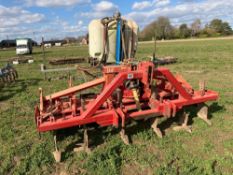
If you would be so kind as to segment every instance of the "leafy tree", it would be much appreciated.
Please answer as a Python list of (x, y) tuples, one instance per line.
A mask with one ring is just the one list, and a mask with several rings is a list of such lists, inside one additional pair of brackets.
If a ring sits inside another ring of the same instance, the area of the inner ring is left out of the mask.
[(157, 23), (156, 21), (152, 22), (151, 24), (147, 25), (139, 35), (139, 40), (153, 40), (151, 39), (155, 36), (155, 32)]
[(156, 23), (157, 24), (156, 27), (156, 35), (158, 39), (168, 39), (172, 38), (172, 31), (173, 29), (170, 23), (170, 22), (169, 18), (161, 16), (162, 17), (159, 17)]
[(213, 19), (210, 23), (209, 27), (212, 29), (214, 29), (217, 33), (221, 33), (222, 31), (222, 20), (218, 19)]
[(228, 22), (223, 22), (222, 25), (222, 34), (224, 35), (228, 35), (233, 34), (232, 28), (231, 27)]
[(202, 29), (201, 26), (201, 20), (199, 19), (194, 20), (192, 24), (191, 23), (190, 28), (185, 24), (180, 25), (178, 28), (171, 25), (170, 22), (169, 18), (165, 17), (159, 17), (159, 18), (151, 23), (145, 27), (143, 31), (139, 34), (139, 40), (152, 40), (155, 36), (156, 34), (157, 39), (165, 39), (182, 38), (186, 38), (194, 36), (204, 37), (221, 36), (233, 34), (233, 32), (231, 27), (228, 22), (224, 22), (220, 19), (214, 19)]
[(188, 24), (181, 24), (179, 28), (180, 38), (185, 38), (189, 37), (191, 32), (187, 25)]
[(200, 19), (196, 19), (191, 25), (191, 36), (198, 36), (196, 35), (200, 32), (201, 28), (201, 20)]
[(209, 28), (214, 30), (218, 35), (228, 35), (232, 34), (232, 29), (228, 22), (224, 22), (220, 19), (213, 19), (210, 23)]
[(173, 28), (171, 24), (170, 25), (170, 20), (166, 17), (159, 17), (159, 18), (151, 23), (152, 24), (147, 25), (144, 29), (140, 34), (139, 39), (142, 40), (151, 40), (156, 36), (157, 39), (169, 39), (173, 38)]

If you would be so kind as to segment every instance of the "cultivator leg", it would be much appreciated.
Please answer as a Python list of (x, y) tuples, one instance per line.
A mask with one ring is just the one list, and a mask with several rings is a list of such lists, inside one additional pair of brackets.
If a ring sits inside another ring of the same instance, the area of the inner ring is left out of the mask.
[(84, 131), (84, 139), (83, 148), (85, 152), (89, 153), (91, 151), (89, 147), (89, 141), (87, 129), (85, 126)]
[(208, 118), (208, 106), (203, 103), (202, 104), (198, 104), (198, 113), (197, 114), (199, 118), (203, 120), (209, 125), (211, 125), (212, 124), (210, 120)]
[(120, 136), (123, 142), (127, 145), (131, 144), (129, 142), (128, 134), (127, 136), (125, 133), (125, 129), (123, 126), (120, 132)]
[(176, 131), (180, 131), (183, 130), (181, 131), (186, 131), (190, 133), (192, 132), (191, 128), (192, 127), (188, 125), (189, 115), (189, 114), (184, 111), (183, 111), (180, 117), (180, 121), (181, 125), (179, 126), (172, 127), (174, 128), (172, 129)]
[(91, 151), (89, 147), (89, 145), (88, 132), (86, 126), (84, 126), (83, 141), (84, 142), (76, 145), (78, 147), (74, 148), (75, 153), (76, 152), (85, 151), (86, 153), (90, 153)]
[(57, 135), (55, 132), (54, 137), (54, 141), (55, 151), (53, 153), (54, 158), (57, 163), (61, 162), (61, 151), (58, 150), (57, 143)]
[(153, 119), (152, 118), (152, 122), (151, 127), (155, 133), (159, 138), (162, 138), (163, 136), (161, 131), (158, 127), (158, 124), (159, 118), (155, 117), (157, 118)]

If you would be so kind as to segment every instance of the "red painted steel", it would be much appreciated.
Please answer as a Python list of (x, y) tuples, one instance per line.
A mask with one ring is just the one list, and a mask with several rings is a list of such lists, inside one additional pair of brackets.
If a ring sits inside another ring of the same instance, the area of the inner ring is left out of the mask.
[[(103, 77), (56, 93), (45, 97), (44, 98), (41, 90), (40, 106), (35, 108), (35, 118), (38, 131), (42, 132), (95, 123), (101, 126), (107, 126), (112, 125), (116, 127), (125, 125), (125, 120), (130, 119), (144, 119), (157, 116), (174, 117), (179, 110), (186, 106), (203, 103), (207, 101), (216, 100), (218, 97), (218, 93), (211, 90), (199, 90), (195, 91), (180, 75), (174, 76), (167, 68), (156, 68), (152, 62), (140, 62), (138, 65), (128, 64), (117, 66), (107, 66), (103, 67)], [(103, 90), (95, 95), (85, 94), (78, 98), (76, 93), (103, 83)], [(138, 97), (136, 100), (132, 92), (137, 92)]]
[(78, 86), (72, 87), (68, 89), (52, 94), (45, 97), (45, 100), (47, 100), (59, 98), (63, 96), (69, 95), (73, 93), (76, 93), (81, 90), (86, 90), (84, 89), (90, 88), (97, 85), (101, 84), (105, 82), (105, 78), (103, 77), (100, 78), (86, 83), (85, 83)]

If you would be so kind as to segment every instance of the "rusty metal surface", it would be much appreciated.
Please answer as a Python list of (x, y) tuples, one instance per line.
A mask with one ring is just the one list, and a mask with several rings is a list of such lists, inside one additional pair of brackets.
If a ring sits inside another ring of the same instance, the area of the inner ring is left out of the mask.
[(177, 62), (178, 58), (171, 56), (168, 56), (164, 57), (159, 57), (155, 60), (153, 61), (157, 64), (160, 65), (173, 64)]

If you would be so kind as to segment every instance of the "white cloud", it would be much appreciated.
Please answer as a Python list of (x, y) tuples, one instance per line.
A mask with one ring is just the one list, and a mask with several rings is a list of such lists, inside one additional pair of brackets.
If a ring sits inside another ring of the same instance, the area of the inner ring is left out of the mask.
[[(20, 37), (33, 37), (33, 32), (39, 40), (43, 34), (47, 39), (52, 38), (62, 38), (66, 36), (74, 36), (76, 37), (80, 35), (86, 34), (89, 21), (94, 18), (99, 19), (106, 16), (112, 16), (120, 7), (110, 1), (100, 1), (97, 3), (90, 3), (91, 0), (37, 0), (19, 0), (22, 2), (26, 1), (32, 3), (29, 5), (44, 7), (63, 6), (71, 6), (75, 4), (85, 3), (89, 3), (88, 6), (81, 11), (76, 11), (76, 14), (73, 19), (61, 19), (57, 16), (56, 10), (52, 9), (51, 11), (51, 15), (46, 14), (46, 16), (40, 13), (30, 12), (30, 7), (26, 10), (21, 7), (6, 7), (0, 4), (0, 38), (2, 39), (9, 35), (9, 38)], [(233, 27), (233, 15), (232, 11), (233, 7), (233, 0), (224, 0), (220, 1), (212, 0), (203, 0), (199, 1), (191, 0), (180, 0), (176, 3), (171, 4), (172, 0), (149, 0), (139, 1), (139, 0), (132, 5), (132, 9), (127, 9), (130, 13), (122, 15), (128, 19), (134, 19), (139, 25), (142, 28), (160, 16), (165, 16), (169, 17), (173, 25), (179, 25), (183, 23), (191, 24), (196, 18), (200, 18), (203, 24), (208, 22), (215, 18), (219, 18), (230, 23)], [(37, 8), (32, 10), (37, 10)]]
[(22, 9), (18, 7), (7, 7), (0, 5), (0, 17), (1, 15), (0, 22), (0, 28), (5, 28), (19, 25), (20, 24), (30, 24), (42, 21), (44, 19), (44, 15), (42, 14), (36, 13), (32, 13), (28, 11)]
[(118, 7), (114, 4), (112, 2), (106, 1), (102, 1), (98, 3), (93, 6), (93, 10), (94, 9), (97, 11), (112, 11), (117, 10)]
[(86, 4), (91, 2), (91, 0), (25, 0), (27, 5), (30, 6), (46, 7), (51, 7), (66, 6), (71, 6), (77, 4)]
[(170, 0), (153, 0), (151, 1), (145, 1), (135, 2), (132, 7), (133, 10), (142, 10), (155, 7), (159, 7), (166, 6), (170, 4)]
[(155, 2), (156, 6), (160, 7), (165, 6), (167, 6), (169, 3), (170, 5), (170, 0), (158, 0)]
[(90, 11), (81, 13), (82, 18), (83, 17), (90, 18), (101, 18), (107, 16), (111, 16), (118, 10), (118, 6), (111, 2), (107, 1), (100, 1), (100, 2), (96, 4), (92, 4), (92, 7)]
[(61, 20), (58, 16), (54, 16), (53, 20), (48, 18), (46, 20), (44, 14), (34, 13), (30, 12), (18, 7), (5, 7), (1, 5), (0, 6), (0, 17), (1, 15), (0, 22), (0, 38), (5, 40), (7, 36), (10, 38), (25, 37), (35, 38), (37, 39), (35, 40), (40, 41), (42, 35), (43, 36), (48, 39), (53, 38), (58, 38), (56, 37), (62, 38), (66, 36), (66, 35), (71, 36), (76, 36), (80, 35), (85, 34), (87, 30), (87, 26), (84, 24), (82, 20), (78, 20), (75, 24), (71, 24), (65, 20)]
[(82, 25), (83, 23), (83, 21), (81, 19), (79, 22), (78, 20), (78, 25)]
[(86, 33), (87, 29), (87, 27), (83, 22), (82, 20), (77, 21), (77, 23), (72, 25), (73, 24), (71, 24), (66, 21), (61, 19), (57, 16), (55, 20), (56, 21), (54, 21), (48, 26), (51, 28), (55, 30), (59, 28), (60, 29), (56, 31), (56, 34), (53, 33), (49, 35), (53, 35), (55, 36), (60, 34), (64, 34), (63, 35), (67, 33), (70, 34), (77, 36), (79, 35), (77, 34), (82, 34)]
[(148, 10), (139, 11), (135, 10), (125, 15), (128, 18), (134, 19), (138, 24), (142, 27), (156, 19), (157, 17), (161, 16), (165, 16), (169, 17), (174, 25), (178, 25), (185, 22), (189, 24), (190, 23), (192, 23), (194, 19), (199, 18), (201, 19), (203, 23), (207, 23), (208, 22), (214, 18), (219, 18), (223, 19), (230, 20), (229, 22), (233, 22), (233, 16), (232, 12), (233, 6), (233, 0), (224, 0), (220, 1), (210, 0), (201, 1), (183, 2), (178, 4), (172, 5), (167, 5), (171, 2), (162, 2), (157, 0), (157, 5), (152, 8)]
[(151, 5), (152, 5), (150, 1), (144, 1), (140, 2), (135, 2), (132, 7), (132, 9), (137, 10), (141, 10), (145, 9), (149, 7), (151, 7)]

